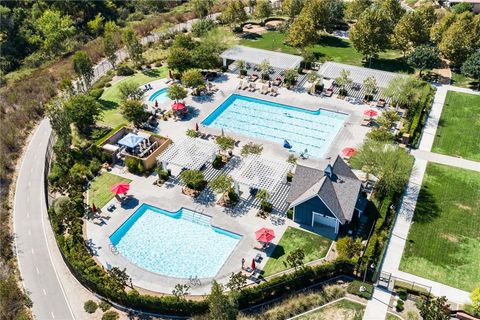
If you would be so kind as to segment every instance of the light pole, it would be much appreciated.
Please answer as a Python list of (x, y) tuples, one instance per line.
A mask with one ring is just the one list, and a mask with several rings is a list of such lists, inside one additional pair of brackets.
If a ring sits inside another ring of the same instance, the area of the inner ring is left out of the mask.
[(371, 259), (367, 260), (367, 266), (366, 266), (363, 278), (362, 284), (359, 289), (360, 292), (365, 292), (366, 290), (365, 286), (364, 286), (366, 279), (367, 272), (369, 268), (370, 267), (373, 271), (375, 268), (375, 264), (373, 263), (372, 262), (369, 266), (368, 264), (370, 260)]

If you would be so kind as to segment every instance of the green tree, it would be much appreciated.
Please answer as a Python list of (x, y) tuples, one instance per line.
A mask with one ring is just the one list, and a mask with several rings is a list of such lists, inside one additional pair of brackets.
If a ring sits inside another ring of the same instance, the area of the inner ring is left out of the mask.
[(120, 318), (119, 313), (113, 310), (109, 310), (111, 311), (104, 312), (102, 316), (101, 320), (116, 320)]
[(472, 12), (473, 10), (473, 5), (472, 3), (462, 2), (463, 3), (458, 3), (451, 7), (451, 11), (456, 14), (460, 14), (466, 12)]
[(272, 13), (272, 8), (271, 3), (267, 0), (258, 0), (255, 7), (254, 16), (257, 18), (265, 18), (269, 17)]
[(394, 138), (395, 138), (393, 134), (390, 131), (390, 130), (382, 126), (374, 128), (368, 132), (366, 136), (367, 136), (368, 139), (376, 141), (385, 143), (389, 143), (393, 142)]
[(286, 39), (289, 44), (295, 47), (303, 48), (310, 44), (314, 43), (318, 37), (314, 22), (308, 15), (304, 14), (302, 8), (302, 13), (297, 16), (294, 20), (288, 31), (287, 37)]
[(87, 26), (90, 32), (95, 36), (96, 36), (100, 35), (103, 30), (104, 26), (104, 19), (101, 13), (97, 13), (97, 14), (94, 19), (91, 20), (87, 22)]
[(145, 110), (145, 108), (142, 102), (138, 100), (127, 100), (122, 103), (120, 111), (122, 115), (127, 121), (132, 122), (136, 126), (138, 126), (145, 122), (148, 118), (148, 114)]
[(105, 24), (105, 29), (103, 41), (104, 52), (105, 56), (114, 69), (116, 67), (116, 63), (117, 57), (116, 53), (118, 45), (118, 28), (114, 22), (110, 21)]
[(366, 78), (365, 78), (363, 82), (363, 86), (366, 94), (372, 96), (377, 88), (377, 86), (378, 88), (376, 79), (374, 76), (370, 76)]
[(288, 87), (294, 86), (297, 80), (298, 73), (297, 70), (293, 69), (287, 69), (284, 74), (284, 80)]
[(356, 241), (354, 240), (350, 237), (346, 236), (341, 238), (337, 240), (336, 245), (336, 249), (338, 253), (341, 258), (351, 259), (360, 254), (361, 250), (363, 246), (360, 240)]
[(213, 179), (210, 183), (210, 187), (213, 191), (218, 193), (222, 193), (222, 197), (221, 200), (224, 201), (227, 196), (233, 189), (233, 185), (234, 181), (232, 177), (226, 174), (222, 174)]
[(430, 28), (425, 20), (422, 16), (422, 14), (416, 11), (413, 11), (403, 16), (402, 17), (395, 27), (394, 32), (393, 38), (394, 46), (402, 51), (405, 57), (406, 52), (420, 45), (428, 43), (430, 39)]
[(187, 90), (180, 85), (181, 84), (173, 83), (168, 89), (167, 96), (172, 100), (177, 101), (185, 99), (187, 95)]
[(259, 67), (261, 72), (262, 78), (263, 79), (269, 79), (270, 70), (271, 68), (270, 64), (267, 60), (264, 60), (260, 63)]
[(303, 0), (283, 0), (281, 6), (282, 12), (286, 15), (291, 19), (295, 18), (301, 11), (304, 5), (305, 1)]
[(238, 309), (237, 304), (233, 296), (224, 294), (224, 290), (223, 285), (219, 284), (214, 280), (212, 283), (211, 291), (207, 298), (209, 309), (210, 319), (215, 320), (235, 320), (238, 313)]
[(475, 50), (479, 48), (480, 26), (480, 18), (475, 18), (474, 13), (466, 12), (456, 16), (455, 20), (443, 34), (440, 42), (438, 46), (444, 57), (450, 61), (453, 66), (461, 66), (471, 54), (475, 52)]
[(88, 95), (84, 94), (80, 94), (72, 97), (67, 101), (65, 102), (64, 107), (68, 116), (70, 119), (82, 133), (87, 134), (89, 133), (91, 128), (100, 117), (101, 109), (99, 103), (92, 97)]
[(356, 155), (350, 159), (353, 168), (362, 170), (368, 174), (374, 174), (378, 179), (376, 186), (377, 193), (382, 197), (392, 193), (398, 193), (402, 191), (409, 178), (414, 158), (403, 149), (387, 143), (371, 140), (367, 140), (358, 151)]
[(247, 280), (248, 278), (245, 274), (240, 271), (236, 273), (232, 272), (232, 273), (226, 286), (228, 288), (232, 291), (237, 291), (239, 290), (247, 284)]
[(407, 61), (410, 65), (414, 67), (419, 69), (419, 77), (421, 77), (424, 70), (436, 68), (440, 66), (441, 62), (438, 49), (437, 47), (426, 45), (422, 45), (417, 47), (416, 47), (414, 51), (408, 56)]
[(200, 70), (198, 69), (190, 69), (186, 71), (185, 71), (182, 76), (182, 84), (187, 87), (192, 88), (196, 88), (205, 84), (205, 81), (203, 76)]
[(192, 0), (191, 2), (193, 9), (193, 10), (197, 17), (202, 19), (208, 16), (213, 5), (214, 1), (212, 0)]
[(303, 265), (305, 257), (305, 253), (304, 253), (303, 249), (299, 248), (292, 251), (287, 255), (286, 260), (284, 263), (286, 267), (294, 268), (296, 272)]
[(394, 29), (394, 28), (401, 18), (405, 12), (405, 11), (401, 6), (400, 2), (396, 0), (380, 0), (380, 10), (384, 16), (387, 20), (388, 29), (387, 30), (391, 33)]
[(252, 142), (249, 142), (242, 147), (241, 151), (241, 155), (244, 157), (245, 157), (249, 155), (257, 155), (261, 154), (263, 150), (263, 146), (260, 144), (256, 144)]
[(480, 315), (480, 287), (476, 287), (472, 292), (471, 291), (470, 298), (472, 302), (472, 305), (476, 314), (476, 315)]
[(133, 287), (130, 276), (126, 273), (126, 268), (122, 269), (121, 269), (117, 267), (113, 267), (108, 270), (109, 277), (110, 276), (111, 277), (113, 281), (117, 284), (119, 291), (123, 291), (126, 286), (133, 288)]
[(143, 52), (143, 48), (137, 37), (135, 33), (132, 28), (128, 28), (123, 31), (122, 36), (122, 40), (126, 47), (129, 56), (132, 61), (136, 67), (140, 67), (143, 62), (143, 58), (142, 54)]
[(480, 87), (480, 52), (477, 52), (469, 56), (462, 66), (461, 71), (463, 74), (477, 80), (477, 85), (479, 89)]
[(225, 136), (219, 136), (216, 138), (216, 142), (219, 147), (222, 151), (232, 150), (234, 147), (235, 143), (235, 139), (231, 137)]
[(28, 41), (32, 44), (39, 45), (42, 53), (48, 58), (60, 55), (70, 48), (72, 43), (70, 39), (75, 33), (75, 29), (71, 17), (67, 15), (63, 15), (58, 11), (47, 9), (43, 13), (34, 23), (35, 32), (28, 37)]
[(135, 82), (131, 81), (125, 81), (121, 83), (120, 83), (118, 87), (120, 93), (120, 97), (122, 101), (131, 100), (141, 100), (143, 96), (143, 91), (139, 88)]
[(364, 11), (366, 10), (371, 6), (373, 2), (370, 0), (353, 0), (347, 4), (346, 10), (345, 14), (348, 19), (353, 20), (357, 20)]
[(371, 8), (363, 12), (360, 16), (356, 24), (351, 29), (349, 37), (355, 49), (364, 56), (365, 59), (370, 59), (376, 56), (380, 52), (386, 50), (389, 44), (389, 36), (390, 32), (386, 29), (388, 27), (389, 23), (382, 11), (375, 8)]
[(179, 300), (185, 299), (185, 296), (189, 294), (189, 292), (190, 286), (186, 284), (182, 284), (178, 283), (178, 285), (177, 283), (172, 291), (172, 294)]
[(211, 19), (202, 19), (193, 23), (191, 31), (193, 35), (197, 37), (201, 37), (203, 36), (209, 31), (215, 28), (215, 22)]
[(73, 68), (78, 77), (83, 80), (84, 86), (85, 89), (89, 88), (94, 76), (93, 65), (92, 61), (88, 55), (85, 51), (77, 51), (73, 57)]
[(221, 19), (230, 26), (231, 29), (240, 24), (246, 21), (248, 18), (246, 11), (244, 9), (244, 5), (241, 0), (229, 0), (226, 7), (221, 16)]
[(377, 118), (377, 122), (380, 126), (389, 130), (393, 125), (396, 122), (400, 120), (400, 117), (398, 113), (394, 110), (386, 110), (382, 112), (382, 114)]
[(398, 105), (404, 107), (409, 107), (413, 105), (416, 101), (415, 97), (418, 95), (418, 89), (425, 83), (420, 80), (413, 77), (398, 76), (394, 80), (390, 82), (388, 86), (382, 90), (382, 94), (387, 97), (392, 99), (392, 105)]
[(183, 48), (172, 47), (168, 50), (167, 63), (169, 67), (170, 68), (176, 70), (180, 72), (183, 72), (193, 66), (191, 52)]
[(450, 312), (446, 297), (437, 297), (439, 298), (432, 297), (426, 298), (426, 302), (421, 305), (420, 310), (420, 314), (424, 320), (450, 320)]
[(197, 44), (191, 36), (192, 35), (181, 33), (176, 36), (172, 44), (173, 49), (174, 48), (181, 48), (189, 50), (191, 50), (195, 48)]
[(350, 77), (350, 71), (343, 69), (340, 72), (340, 76), (336, 78), (335, 77), (335, 82), (341, 89), (341, 95), (347, 95), (347, 93), (346, 86), (351, 84), (353, 81)]
[(442, 39), (443, 35), (448, 29), (455, 21), (457, 17), (458, 16), (452, 13), (448, 12), (438, 21), (439, 22), (432, 26), (431, 33), (431, 38), (434, 43), (439, 44)]
[(180, 173), (180, 180), (189, 188), (195, 190), (200, 190), (204, 184), (205, 182), (204, 176), (202, 172), (198, 170), (185, 170)]

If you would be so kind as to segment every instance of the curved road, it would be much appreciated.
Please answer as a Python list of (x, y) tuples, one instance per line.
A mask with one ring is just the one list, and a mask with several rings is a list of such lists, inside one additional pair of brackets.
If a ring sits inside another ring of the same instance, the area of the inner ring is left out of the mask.
[(18, 261), (24, 287), (33, 302), (33, 313), (36, 319), (75, 319), (59, 279), (55, 266), (52, 262), (52, 250), (58, 251), (58, 247), (49, 246), (48, 238), (52, 232), (48, 218), (45, 201), (44, 178), (44, 170), (46, 150), (51, 131), (49, 121), (44, 119), (37, 128), (35, 133), (25, 152), (18, 175), (15, 192), (13, 221), (14, 225), (15, 243)]

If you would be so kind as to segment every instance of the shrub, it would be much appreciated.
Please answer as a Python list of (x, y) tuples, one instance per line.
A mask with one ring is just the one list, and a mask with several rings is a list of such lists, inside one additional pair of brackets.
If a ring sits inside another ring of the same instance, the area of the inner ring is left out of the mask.
[(111, 310), (112, 311), (108, 311), (103, 314), (101, 319), (104, 320), (115, 320), (119, 319), (119, 315), (118, 312)]
[(213, 20), (209, 19), (202, 19), (192, 24), (192, 28), (191, 30), (193, 35), (197, 37), (200, 37), (204, 35), (209, 31), (215, 27), (215, 24)]
[(265, 212), (270, 212), (268, 213), (272, 212), (273, 207), (272, 203), (271, 203), (267, 201), (263, 200), (260, 205), (262, 211), (263, 210)]
[(239, 200), (239, 196), (235, 191), (231, 190), (228, 194), (228, 196), (230, 200), (231, 203), (234, 204), (238, 202)]
[(127, 66), (119, 66), (117, 69), (117, 75), (120, 76), (130, 76), (134, 74), (135, 73), (134, 70)]
[(185, 170), (180, 173), (180, 178), (181, 180), (188, 188), (200, 191), (201, 190), (205, 187), (205, 183), (204, 176), (202, 172), (198, 170)]
[(189, 129), (186, 131), (186, 135), (193, 138), (196, 138), (200, 136), (200, 132), (197, 131), (193, 129)]
[(128, 158), (125, 160), (125, 164), (129, 172), (139, 175), (143, 174), (145, 171), (145, 169), (141, 161), (141, 160), (134, 158)]
[(289, 208), (287, 211), (287, 218), (289, 219), (293, 219), (293, 208)]
[(223, 161), (222, 156), (221, 156), (217, 154), (215, 158), (212, 163), (213, 168), (218, 169), (222, 168), (224, 164)]
[(401, 290), (397, 291), (397, 294), (401, 300), (406, 301), (407, 297), (407, 291), (405, 290)]
[(93, 89), (89, 91), (89, 95), (95, 99), (98, 100), (101, 96), (102, 95), (104, 90), (102, 89)]
[(402, 312), (404, 309), (404, 301), (400, 300), (397, 300), (396, 309), (397, 312)]
[(84, 310), (88, 313), (92, 314), (93, 312), (94, 314), (98, 307), (97, 303), (92, 300), (89, 300), (84, 303)]
[(100, 308), (103, 312), (105, 312), (111, 308), (111, 304), (104, 300), (100, 300), (102, 301), (98, 304)]

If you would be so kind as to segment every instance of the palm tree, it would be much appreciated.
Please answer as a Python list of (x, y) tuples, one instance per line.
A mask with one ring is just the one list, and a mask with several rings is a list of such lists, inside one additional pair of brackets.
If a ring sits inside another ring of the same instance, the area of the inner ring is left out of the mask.
[(233, 190), (233, 186), (232, 188), (234, 182), (232, 177), (226, 174), (222, 174), (218, 176), (215, 179), (210, 182), (210, 188), (215, 192), (222, 193), (221, 202), (226, 203), (231, 199), (227, 199), (229, 195)]

